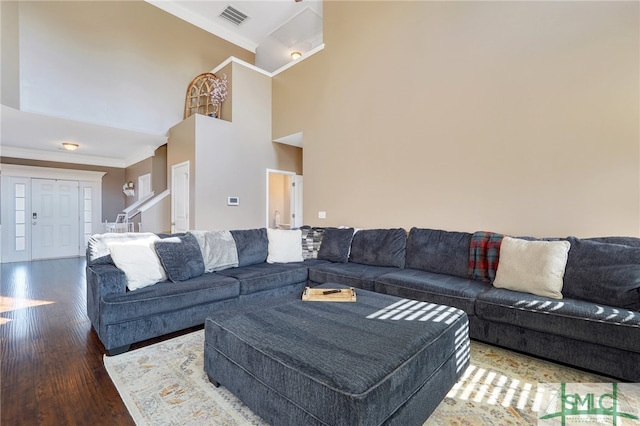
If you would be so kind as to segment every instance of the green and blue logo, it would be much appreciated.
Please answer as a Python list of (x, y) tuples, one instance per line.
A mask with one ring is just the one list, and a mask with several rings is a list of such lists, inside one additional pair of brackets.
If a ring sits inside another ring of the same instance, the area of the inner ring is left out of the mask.
[(554, 397), (547, 408), (546, 413), (539, 417), (538, 425), (567, 425), (591, 423), (606, 424), (618, 426), (627, 425), (640, 425), (640, 389), (637, 385), (612, 383), (612, 384), (599, 383), (593, 384), (572, 384), (560, 383), (559, 393), (557, 387), (553, 391)]

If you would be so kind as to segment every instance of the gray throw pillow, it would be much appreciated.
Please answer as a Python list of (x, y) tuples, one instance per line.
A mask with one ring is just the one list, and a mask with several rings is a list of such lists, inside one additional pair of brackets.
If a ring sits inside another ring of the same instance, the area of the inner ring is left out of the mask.
[(204, 264), (200, 248), (197, 240), (191, 233), (177, 236), (165, 238), (154, 242), (154, 246), (159, 259), (167, 275), (167, 278), (173, 282), (185, 281), (191, 278), (199, 276), (204, 274)]
[(266, 262), (268, 254), (268, 238), (266, 228), (258, 228), (260, 229), (237, 230), (230, 231), (235, 241), (238, 254), (238, 266), (240, 267), (252, 265)]
[(317, 259), (326, 260), (336, 263), (347, 263), (352, 239), (354, 234), (354, 228), (348, 228), (343, 229), (333, 228), (326, 228), (323, 235), (321, 244), (318, 253)]
[(563, 293), (565, 297), (573, 298), (636, 311), (640, 311), (640, 248), (616, 244), (612, 244), (569, 237), (568, 240), (571, 244), (564, 276)]
[(366, 265), (403, 268), (405, 263), (405, 256), (407, 237), (406, 230), (399, 228), (394, 229), (379, 229), (361, 230), (354, 234), (349, 258), (349, 262), (357, 263)]

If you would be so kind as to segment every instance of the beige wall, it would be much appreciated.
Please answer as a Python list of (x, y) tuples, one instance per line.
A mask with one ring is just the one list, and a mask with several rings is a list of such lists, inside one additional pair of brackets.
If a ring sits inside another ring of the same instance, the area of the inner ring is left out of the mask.
[(255, 55), (171, 15), (142, 0), (127, 1), (34, 1), (20, 2), (19, 11), (20, 81), (13, 84), (20, 84), (20, 109), (159, 135), (165, 134), (169, 128), (183, 119), (186, 89), (191, 81), (200, 73), (209, 71), (231, 55), (253, 63)]
[(139, 162), (130, 166), (125, 169), (125, 179), (122, 183), (130, 181), (134, 182), (136, 192), (136, 196), (126, 199), (126, 206), (129, 206), (138, 200), (138, 190), (137, 186), (139, 177), (147, 174), (151, 174), (151, 189), (155, 194), (159, 194), (168, 188), (167, 183), (167, 146), (166, 144), (156, 149), (153, 156)]
[[(300, 131), (304, 131), (305, 222), (312, 225), (348, 225), (364, 227), (428, 227), (467, 231), (484, 230), (533, 235), (640, 235), (639, 34), (639, 2), (324, 2), (324, 50), (273, 79), (273, 137), (277, 138)], [(317, 220), (317, 211), (327, 211), (327, 220)]]
[[(153, 156), (130, 166), (125, 169), (125, 178), (123, 182), (134, 181), (135, 195), (132, 197), (126, 197), (125, 203), (126, 208), (139, 200), (139, 195), (138, 178), (149, 173), (151, 176), (151, 189), (157, 196), (168, 188), (167, 183), (167, 146), (166, 144), (156, 149)], [(145, 230), (155, 229), (162, 223), (164, 227), (160, 228), (163, 232), (168, 228), (170, 220), (167, 217), (169, 213), (163, 210), (161, 205), (148, 211), (145, 215)], [(137, 231), (143, 215), (137, 215), (129, 221), (135, 223), (135, 228)]]

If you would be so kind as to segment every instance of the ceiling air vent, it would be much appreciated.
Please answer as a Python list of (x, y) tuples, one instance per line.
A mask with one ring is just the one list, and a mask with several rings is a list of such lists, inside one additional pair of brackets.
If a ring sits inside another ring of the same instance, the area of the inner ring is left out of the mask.
[(219, 16), (231, 22), (236, 25), (239, 25), (246, 20), (248, 16), (229, 5), (225, 9)]

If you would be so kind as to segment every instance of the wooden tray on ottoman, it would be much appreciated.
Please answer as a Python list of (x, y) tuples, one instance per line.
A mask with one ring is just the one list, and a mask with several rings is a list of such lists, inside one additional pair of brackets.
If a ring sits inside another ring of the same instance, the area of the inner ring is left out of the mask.
[(314, 288), (306, 287), (302, 295), (302, 301), (314, 301), (337, 302), (356, 302), (356, 295), (355, 290), (353, 287), (346, 289)]

